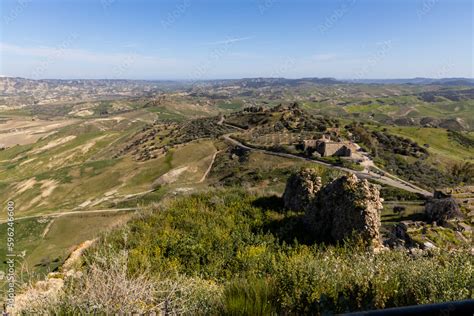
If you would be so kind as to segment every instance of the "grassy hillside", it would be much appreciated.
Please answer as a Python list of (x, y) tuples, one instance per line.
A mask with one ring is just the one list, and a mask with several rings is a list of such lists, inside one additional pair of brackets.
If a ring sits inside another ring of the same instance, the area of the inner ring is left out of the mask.
[(118, 199), (152, 189), (154, 181), (173, 169), (186, 168), (183, 172), (172, 177), (168, 182), (179, 183), (197, 183), (208, 167), (211, 158), (216, 150), (212, 141), (206, 140), (184, 144), (170, 150), (167, 154), (152, 161), (136, 162), (129, 156), (113, 158), (114, 153), (127, 142), (129, 137), (143, 125), (125, 120), (109, 126), (107, 122), (89, 121), (64, 128), (57, 133), (32, 144), (14, 147), (0, 152), (0, 199), (5, 200), (15, 200), (17, 207), (17, 217), (44, 214), (77, 209), (99, 208), (104, 202)]
[[(433, 159), (442, 163), (447, 164), (454, 161), (474, 161), (474, 147), (465, 146), (449, 136), (450, 133), (445, 129), (439, 128), (404, 127), (403, 127), (388, 127), (388, 129), (391, 133), (411, 139), (419, 144), (428, 144), (429, 146), (427, 150), (434, 156)], [(466, 138), (471, 139), (474, 143), (474, 138), (472, 134), (464, 133), (463, 134)]]
[[(169, 311), (184, 310), (191, 314), (265, 315), (274, 314), (314, 314), (335, 313), (473, 298), (470, 288), (473, 270), (472, 259), (466, 250), (449, 252), (433, 251), (426, 255), (411, 255), (405, 251), (389, 251), (373, 254), (354, 244), (335, 246), (320, 246), (310, 238), (311, 234), (298, 222), (298, 213), (284, 213), (272, 197), (261, 197), (245, 193), (241, 190), (224, 190), (200, 194), (174, 200), (131, 221), (127, 226), (108, 235), (96, 248), (89, 251), (86, 268), (94, 266), (94, 275), (115, 271), (113, 263), (122, 258), (131, 277), (127, 280), (130, 287), (135, 282), (144, 282), (152, 288), (157, 287), (155, 299), (160, 303), (166, 296)], [(60, 305), (47, 306), (61, 312), (75, 310), (89, 311), (86, 301), (92, 299), (93, 291), (84, 292), (80, 282), (65, 293)], [(153, 310), (152, 305), (147, 305), (150, 298), (139, 298), (143, 312)], [(105, 307), (110, 313), (125, 306), (126, 302), (114, 301), (118, 305)], [(145, 272), (148, 281), (133, 278)], [(97, 253), (102, 261), (95, 263)], [(165, 284), (173, 284), (172, 289)], [(106, 255), (103, 249), (109, 249)], [(111, 292), (109, 298), (114, 300)]]
[[(40, 217), (22, 220), (15, 222), (15, 251), (22, 257), (17, 257), (16, 266), (17, 272), (21, 273), (23, 278), (28, 279), (43, 278), (45, 273), (53, 271), (63, 264), (64, 261), (76, 246), (84, 241), (99, 237), (101, 233), (111, 228), (122, 224), (129, 219), (131, 214), (128, 212), (116, 212), (118, 213), (65, 215), (57, 218)], [(6, 222), (0, 225), (0, 240), (6, 240), (7, 235)], [(0, 257), (6, 258), (6, 243), (1, 243), (0, 248)], [(0, 271), (5, 271), (7, 267), (6, 262), (2, 260), (0, 264)]]
[[(301, 214), (283, 211), (280, 196), (290, 173), (310, 162), (245, 150), (225, 142), (222, 136), (231, 133), (244, 142), (276, 151), (281, 150), (304, 155), (298, 143), (302, 139), (317, 138), (328, 131), (333, 139), (352, 139), (368, 151), (376, 164), (385, 170), (426, 188), (471, 183), (474, 136), (471, 131), (473, 104), (469, 93), (458, 87), (442, 89), (432, 86), (339, 84), (327, 86), (302, 85), (283, 87), (211, 87), (202, 91), (170, 92), (155, 96), (52, 104), (7, 112), (8, 120), (21, 114), (22, 124), (53, 125), (57, 119), (64, 125), (30, 134), (30, 130), (5, 127), (1, 132), (37, 139), (0, 151), (0, 201), (14, 200), (16, 208), (16, 249), (22, 257), (17, 260), (35, 277), (59, 268), (70, 253), (82, 242), (100, 237), (100, 242), (85, 258), (84, 271), (98, 270), (106, 280), (114, 281), (114, 270), (129, 285), (151, 285), (147, 298), (140, 306), (144, 310), (168, 298), (171, 309), (181, 305), (191, 314), (245, 314), (249, 315), (334, 313), (471, 298), (472, 259), (451, 230), (426, 224), (414, 235), (420, 242), (433, 241), (446, 252), (437, 249), (421, 254), (395, 250), (374, 254), (356, 244), (320, 245), (301, 221)], [(382, 229), (385, 234), (400, 220), (423, 220), (424, 201), (417, 195), (384, 186), (380, 193), (386, 201), (382, 216)], [(54, 305), (55, 311), (92, 313), (86, 285), (72, 283), (67, 286), (60, 306)], [(342, 174), (340, 170), (312, 164), (325, 183)], [(6, 240), (6, 213), (0, 216), (0, 240)], [(430, 116), (425, 125), (445, 127), (422, 127), (421, 119)], [(0, 256), (6, 257), (6, 248), (0, 244)], [(56, 117), (51, 121), (42, 121), (43, 117)], [(7, 269), (2, 261), (0, 271)]]
[[(74, 247), (83, 242), (97, 237), (101, 232), (126, 221), (133, 210), (158, 201), (166, 194), (173, 194), (174, 190), (193, 190), (199, 187), (216, 151), (215, 140), (204, 139), (174, 146), (166, 153), (155, 159), (146, 161), (136, 161), (131, 155), (115, 156), (119, 149), (128, 144), (133, 136), (147, 123), (137, 119), (136, 113), (122, 118), (87, 119), (62, 128), (50, 135), (41, 139), (35, 143), (12, 147), (0, 152), (0, 199), (5, 202), (11, 200), (15, 202), (16, 251), (23, 255), (18, 262), (31, 276), (44, 274), (58, 268), (62, 264)], [(6, 240), (6, 224), (3, 222), (0, 238)], [(5, 243), (0, 246), (0, 256), (5, 257), (6, 252)], [(0, 215), (0, 223), (6, 219), (6, 212)], [(101, 211), (104, 209), (119, 209), (118, 212)], [(4, 270), (5, 266), (2, 260), (0, 271)], [(128, 210), (120, 211), (121, 207)]]

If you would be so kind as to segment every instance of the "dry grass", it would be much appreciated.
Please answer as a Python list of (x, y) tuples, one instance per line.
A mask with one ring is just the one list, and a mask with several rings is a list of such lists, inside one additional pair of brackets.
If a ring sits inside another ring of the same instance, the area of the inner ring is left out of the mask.
[(188, 278), (181, 276), (171, 276), (156, 277), (146, 271), (131, 274), (128, 270), (129, 260), (129, 254), (126, 250), (116, 251), (102, 248), (87, 259), (84, 272), (69, 271), (46, 280), (24, 286), (24, 300), (17, 306), (16, 313), (41, 315), (45, 314), (85, 314), (114, 315), (145, 314), (151, 313), (173, 315), (192, 314), (216, 309), (223, 290), (214, 283), (196, 278)]

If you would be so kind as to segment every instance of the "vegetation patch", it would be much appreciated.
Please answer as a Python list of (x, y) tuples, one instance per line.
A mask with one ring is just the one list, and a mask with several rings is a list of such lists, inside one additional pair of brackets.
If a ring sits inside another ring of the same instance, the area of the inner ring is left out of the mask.
[[(187, 303), (195, 309), (189, 313), (232, 314), (239, 310), (246, 315), (263, 315), (271, 313), (290, 314), (311, 314), (334, 313), (466, 299), (473, 297), (471, 286), (473, 271), (472, 259), (466, 249), (451, 252), (433, 251), (425, 255), (413, 256), (404, 251), (387, 251), (376, 254), (369, 252), (356, 244), (333, 246), (316, 245), (304, 240), (304, 233), (295, 218), (295, 214), (285, 213), (272, 198), (254, 196), (239, 190), (219, 190), (171, 200), (165, 205), (133, 220), (124, 228), (111, 233), (88, 254), (88, 260), (94, 260), (94, 252), (104, 248), (121, 249), (127, 254), (127, 269), (132, 277), (145, 271), (160, 281), (164, 276), (177, 282), (176, 288), (180, 289), (179, 279), (185, 285), (185, 281), (198, 278), (216, 286), (219, 290), (204, 300), (198, 295)], [(201, 285), (201, 293), (208, 293), (209, 287)], [(198, 298), (204, 310), (195, 305)]]

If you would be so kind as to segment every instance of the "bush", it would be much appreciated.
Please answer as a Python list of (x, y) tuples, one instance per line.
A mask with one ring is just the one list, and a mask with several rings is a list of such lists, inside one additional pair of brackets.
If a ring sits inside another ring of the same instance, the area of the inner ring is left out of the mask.
[(229, 283), (224, 290), (223, 301), (224, 306), (223, 313), (225, 315), (247, 315), (251, 316), (272, 315), (276, 312), (274, 304), (274, 285), (272, 284), (270, 279), (252, 279), (238, 279)]
[(57, 289), (55, 293), (49, 291), (42, 294), (36, 290), (34, 286), (28, 289), (33, 295), (28, 295), (28, 302), (23, 302), (19, 312), (30, 314), (44, 314), (47, 310), (48, 314), (97, 315), (118, 315), (160, 313), (176, 315), (181, 314), (209, 314), (221, 309), (222, 287), (212, 281), (178, 275), (161, 275), (151, 274), (145, 271), (138, 273), (132, 273), (128, 270), (129, 258), (128, 251), (116, 251), (106, 248), (101, 249), (89, 256), (83, 276), (66, 277), (63, 287)]
[(376, 255), (348, 248), (330, 248), (323, 251), (303, 247), (290, 252), (283, 258), (274, 276), (281, 309), (288, 313), (303, 314), (326, 313), (342, 313), (357, 310), (375, 309), (388, 307), (421, 304), (472, 298), (472, 291), (470, 285), (473, 280), (472, 259), (467, 251), (448, 254), (440, 252), (432, 255), (414, 258), (401, 251), (388, 251)]

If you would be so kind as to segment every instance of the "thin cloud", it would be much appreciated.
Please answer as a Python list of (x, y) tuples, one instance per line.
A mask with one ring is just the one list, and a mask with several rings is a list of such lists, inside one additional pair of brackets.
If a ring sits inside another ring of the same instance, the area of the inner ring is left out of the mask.
[(165, 58), (154, 56), (143, 55), (135, 53), (111, 53), (97, 52), (81, 49), (70, 48), (62, 46), (54, 47), (44, 46), (28, 47), (15, 45), (7, 43), (0, 43), (0, 50), (1, 54), (7, 53), (22, 56), (29, 56), (39, 58), (49, 58), (54, 57), (58, 59), (64, 60), (79, 61), (93, 63), (105, 63), (109, 64), (114, 63), (119, 63), (128, 58), (132, 57), (136, 60), (140, 60), (157, 63), (158, 64), (175, 64), (177, 61), (173, 58)]
[(247, 37), (229, 38), (225, 40), (218, 41), (212, 42), (208, 42), (204, 44), (208, 45), (225, 45), (238, 42), (245, 41), (254, 38), (253, 36), (247, 36)]

